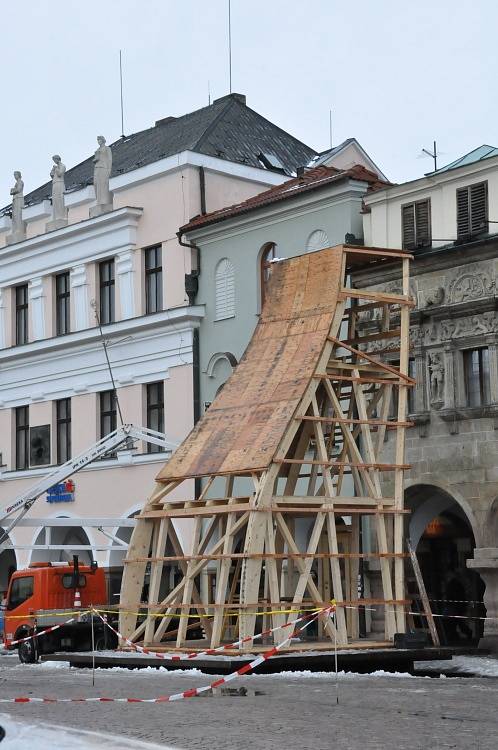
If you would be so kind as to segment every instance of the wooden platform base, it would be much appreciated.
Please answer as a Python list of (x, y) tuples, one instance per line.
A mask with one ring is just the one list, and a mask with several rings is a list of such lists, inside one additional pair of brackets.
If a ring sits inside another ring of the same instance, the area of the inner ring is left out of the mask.
[[(415, 661), (449, 660), (455, 655), (482, 655), (486, 652), (474, 647), (431, 647), (420, 649), (369, 648), (357, 648), (338, 651), (338, 670), (366, 674), (380, 670), (413, 673)], [(117, 652), (111, 656), (103, 656), (96, 652), (95, 666), (101, 668), (122, 667), (132, 669), (140, 669), (148, 667), (163, 668), (170, 670), (199, 669), (206, 674), (231, 674), (249, 661), (248, 656), (215, 656), (192, 660), (164, 661), (153, 658)], [(273, 657), (262, 664), (254, 671), (259, 674), (268, 674), (289, 671), (334, 672), (335, 668), (334, 651), (326, 651), (305, 653), (301, 652), (289, 652)], [(41, 661), (66, 661), (70, 667), (85, 668), (92, 668), (92, 653), (65, 653), (42, 655)], [(198, 676), (195, 681), (200, 684)]]
[[(326, 651), (330, 652), (331, 648), (330, 640), (322, 641), (310, 640), (306, 641), (295, 642), (284, 648), (279, 651), (280, 654), (293, 654), (307, 652), (319, 652)], [(391, 641), (367, 640), (365, 639), (352, 642), (345, 645), (338, 645), (338, 652), (342, 651), (359, 650), (368, 650), (389, 649), (394, 647)], [(158, 653), (186, 654), (198, 651), (202, 651), (209, 648), (209, 644), (204, 641), (197, 641), (193, 640), (188, 642), (188, 647), (174, 647), (163, 644), (158, 646), (150, 647), (150, 649)], [(239, 649), (227, 649), (222, 652), (228, 656), (244, 656), (248, 653), (255, 654), (263, 653), (272, 647), (269, 643), (263, 644), (259, 643), (246, 646), (245, 650)], [(126, 647), (122, 651), (132, 653), (133, 649)]]

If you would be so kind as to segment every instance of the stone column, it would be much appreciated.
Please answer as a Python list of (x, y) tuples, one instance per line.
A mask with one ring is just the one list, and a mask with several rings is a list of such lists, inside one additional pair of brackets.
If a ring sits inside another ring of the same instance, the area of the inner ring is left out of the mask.
[(29, 315), (31, 323), (32, 334), (33, 340), (39, 340), (46, 337), (45, 330), (45, 297), (43, 287), (43, 281), (42, 277), (37, 277), (30, 280), (29, 285)]
[(488, 649), (494, 654), (498, 654), (498, 547), (492, 548), (474, 548), (474, 558), (467, 560), (467, 567), (474, 570), (479, 573), (485, 584), (484, 600), (484, 604), (486, 608), (486, 617), (491, 619), (486, 619), (484, 625), (484, 632), (478, 646)]
[(0, 288), (0, 349), (6, 348), (6, 326), (5, 303), (5, 290)]
[(455, 381), (454, 374), (454, 357), (452, 349), (450, 345), (445, 345), (443, 357), (444, 357), (444, 366), (445, 370), (444, 383), (444, 408), (451, 409), (455, 407), (455, 390), (454, 385)]
[(74, 323), (71, 327), (75, 331), (83, 330), (89, 327), (89, 312), (88, 289), (87, 274), (85, 265), (79, 265), (72, 268), (70, 272), (70, 279), (71, 295), (73, 296), (74, 310)]
[(415, 378), (417, 383), (414, 389), (414, 412), (421, 413), (425, 411), (425, 390), (426, 386), (425, 379), (425, 360), (424, 355), (421, 349), (417, 349), (415, 352)]
[(490, 398), (492, 403), (498, 403), (498, 347), (496, 343), (489, 343), (488, 347), (489, 353), (489, 364), (490, 386)]
[(118, 254), (116, 258), (116, 271), (119, 287), (119, 291), (121, 319), (128, 319), (135, 316), (134, 273), (133, 263), (135, 250), (129, 249)]

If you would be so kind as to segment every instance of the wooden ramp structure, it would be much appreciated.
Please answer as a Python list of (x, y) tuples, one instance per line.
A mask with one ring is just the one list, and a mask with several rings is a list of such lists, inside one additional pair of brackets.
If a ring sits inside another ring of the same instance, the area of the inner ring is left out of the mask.
[[(273, 264), (261, 316), (245, 354), (215, 401), (158, 475), (155, 488), (138, 518), (127, 553), (120, 602), (120, 631), (126, 637), (153, 647), (185, 649), (193, 627), (202, 624), (206, 644), (213, 648), (229, 640), (250, 638), (264, 628), (277, 628), (272, 637), (274, 644), (284, 641), (289, 631), (277, 629), (296, 618), (295, 611), (326, 607), (333, 598), (337, 605), (336, 618), (322, 617), (318, 622), (317, 638), (345, 646), (359, 639), (359, 606), (379, 606), (385, 609), (385, 640), (405, 630), (403, 523), (403, 495), (407, 389), (415, 383), (408, 375), (409, 315), (413, 303), (409, 293), (409, 255), (401, 251), (340, 245)], [(402, 264), (402, 294), (385, 293), (351, 287), (351, 273), (359, 267)], [(358, 599), (358, 578), (360, 559), (376, 559), (380, 568), (383, 596), (376, 599)], [(175, 523), (189, 518), (192, 548), (183, 551)], [(394, 463), (382, 461), (386, 430), (395, 430)], [(361, 336), (361, 316), (374, 310), (379, 331)], [(193, 487), (192, 478), (202, 481), (200, 496), (177, 499), (181, 486)], [(362, 545), (362, 518), (369, 516), (374, 546)], [(182, 572), (179, 580), (165, 582), (165, 572), (173, 564)], [(388, 364), (382, 354), (399, 348), (399, 365)]]

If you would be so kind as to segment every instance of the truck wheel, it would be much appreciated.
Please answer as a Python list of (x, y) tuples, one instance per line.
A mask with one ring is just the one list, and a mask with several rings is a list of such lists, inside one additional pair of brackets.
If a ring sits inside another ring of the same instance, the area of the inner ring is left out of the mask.
[(27, 664), (36, 663), (38, 660), (38, 651), (35, 644), (33, 638), (20, 644), (18, 648), (18, 654), (20, 662)]

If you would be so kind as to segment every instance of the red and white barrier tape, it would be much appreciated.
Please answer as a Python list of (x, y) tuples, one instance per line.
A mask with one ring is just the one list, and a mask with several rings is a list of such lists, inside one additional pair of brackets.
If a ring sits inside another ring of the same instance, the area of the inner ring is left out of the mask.
[(197, 696), (207, 691), (221, 686), (251, 671), (261, 664), (269, 659), (281, 650), (291, 641), (294, 636), (303, 631), (322, 614), (328, 615), (335, 611), (335, 607), (330, 607), (313, 614), (299, 618), (291, 623), (294, 627), (300, 621), (307, 619), (308, 621), (298, 629), (294, 629), (285, 640), (257, 657), (252, 661), (227, 676), (218, 679), (207, 685), (167, 696), (162, 696), (148, 699), (140, 698), (92, 697), (70, 698), (25, 697), (7, 698), (0, 698), (0, 703), (90, 703), (94, 702), (109, 703), (159, 703), (172, 702)]
[(286, 624), (268, 629), (252, 636), (247, 636), (230, 644), (222, 645), (218, 647), (195, 652), (186, 652), (183, 654), (173, 654), (157, 652), (136, 644), (124, 636), (111, 625), (107, 621), (101, 614), (96, 611), (100, 618), (113, 632), (121, 641), (125, 642), (128, 646), (141, 653), (152, 656), (161, 660), (174, 661), (188, 660), (216, 654), (232, 649), (236, 648), (245, 643), (253, 641), (268, 635), (272, 634), (278, 630), (282, 630), (294, 626), (305, 619), (309, 619), (320, 613), (333, 609), (331, 608), (317, 612), (309, 613), (293, 621)]
[(36, 632), (31, 635), (15, 640), (9, 642), (9, 646), (14, 646), (20, 643), (28, 641), (34, 638), (38, 638), (54, 631), (65, 625), (66, 625), (74, 621), (75, 618), (71, 618), (65, 622), (50, 627), (40, 632)]

